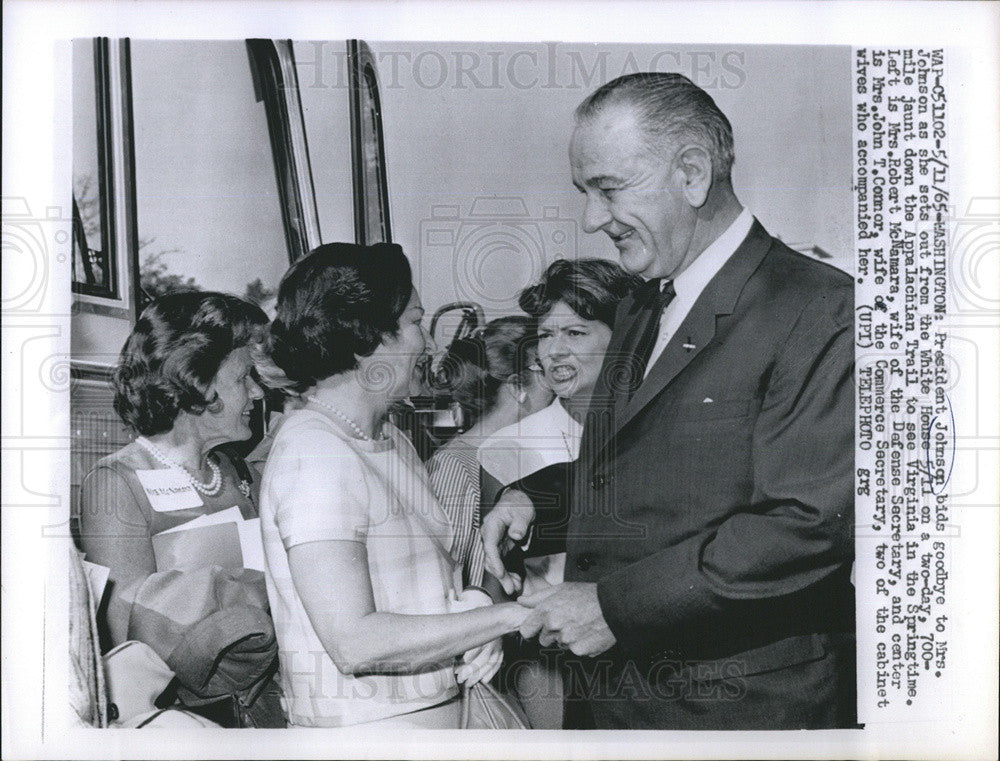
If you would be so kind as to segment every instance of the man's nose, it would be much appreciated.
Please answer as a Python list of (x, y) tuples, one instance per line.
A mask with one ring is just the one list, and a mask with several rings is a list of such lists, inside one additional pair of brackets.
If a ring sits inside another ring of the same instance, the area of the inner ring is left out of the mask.
[(590, 233), (596, 232), (602, 228), (612, 220), (612, 217), (605, 201), (599, 195), (588, 193), (583, 216), (583, 227), (585, 232)]

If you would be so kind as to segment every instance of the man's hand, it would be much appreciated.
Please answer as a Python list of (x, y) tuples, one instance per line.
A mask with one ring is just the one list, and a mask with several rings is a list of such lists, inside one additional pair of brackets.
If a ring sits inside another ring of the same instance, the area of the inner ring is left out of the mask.
[(511, 490), (504, 493), (497, 503), (483, 520), (481, 530), (484, 545), (486, 570), (498, 579), (507, 594), (512, 594), (520, 589), (520, 578), (514, 574), (508, 574), (501, 559), (502, 554), (515, 544), (523, 540), (535, 516), (535, 509), (529, 498), (521, 491)]
[(616, 643), (616, 638), (605, 621), (600, 606), (595, 583), (565, 582), (529, 596), (519, 598), (518, 603), (534, 609), (518, 629), (523, 637), (530, 638), (538, 635), (539, 643), (544, 646), (555, 643), (579, 656), (595, 656), (607, 650)]

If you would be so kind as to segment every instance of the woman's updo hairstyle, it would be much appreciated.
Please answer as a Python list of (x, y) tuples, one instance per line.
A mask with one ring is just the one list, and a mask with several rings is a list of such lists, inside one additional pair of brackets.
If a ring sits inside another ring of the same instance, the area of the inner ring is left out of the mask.
[[(275, 318), (271, 325), (263, 362), (257, 363), (266, 384), (294, 394), (302, 394), (318, 381), (357, 368), (359, 356), (370, 356), (382, 342), (385, 335), (397, 335), (399, 320), (411, 298), (413, 287), (410, 266), (400, 246), (386, 243), (364, 246), (346, 243), (333, 243), (319, 246), (292, 266), (285, 275), (279, 287)], [(266, 358), (274, 365), (268, 369)]]
[(436, 386), (449, 390), (454, 400), (462, 406), (464, 427), (472, 426), (481, 416), (490, 412), (496, 407), (504, 382), (511, 380), (518, 384), (526, 384), (537, 344), (536, 323), (531, 317), (511, 316), (493, 320), (471, 337), (454, 341), (436, 371)]
[(612, 329), (617, 306), (624, 298), (643, 283), (641, 278), (628, 272), (615, 262), (599, 259), (560, 260), (550, 265), (538, 283), (524, 289), (519, 296), (519, 305), (528, 314), (540, 320), (545, 317), (556, 303), (562, 301), (585, 320), (598, 320)]
[(267, 317), (259, 307), (235, 296), (216, 292), (188, 291), (165, 295), (155, 300), (143, 310), (123, 348), (113, 378), (115, 393), (113, 407), (125, 423), (141, 435), (149, 436), (171, 430), (180, 411), (201, 414), (215, 402), (216, 394), (209, 395), (210, 387), (223, 362), (235, 350), (260, 340)]

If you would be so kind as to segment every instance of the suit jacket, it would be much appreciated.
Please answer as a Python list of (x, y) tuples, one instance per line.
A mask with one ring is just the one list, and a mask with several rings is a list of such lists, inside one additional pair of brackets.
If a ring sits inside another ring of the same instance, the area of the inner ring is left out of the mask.
[(849, 576), (853, 556), (854, 364), (853, 282), (846, 274), (795, 252), (771, 237), (756, 220), (747, 238), (707, 286), (630, 400), (627, 387), (637, 333), (644, 316), (630, 298), (622, 302), (586, 425), (579, 459), (571, 475), (569, 504), (539, 509), (538, 536), (565, 534), (567, 581), (596, 582), (602, 611), (618, 642), (610, 652), (582, 664), (581, 681), (599, 727), (702, 728), (841, 726), (853, 723), (853, 661), (854, 595)]

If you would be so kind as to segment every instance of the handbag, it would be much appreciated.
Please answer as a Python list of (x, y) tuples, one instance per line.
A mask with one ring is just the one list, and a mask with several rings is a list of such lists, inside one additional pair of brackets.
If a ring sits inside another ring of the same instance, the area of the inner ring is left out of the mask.
[(522, 709), (515, 699), (502, 694), (488, 683), (480, 682), (468, 687), (463, 687), (462, 692), (461, 718), (460, 729), (529, 729), (530, 725)]
[(129, 640), (114, 648), (103, 656), (103, 661), (108, 699), (108, 712), (110, 721), (126, 725), (135, 717), (148, 714), (158, 709), (166, 708), (173, 700), (174, 673), (149, 645), (139, 641)]

